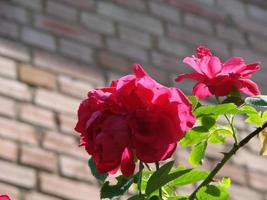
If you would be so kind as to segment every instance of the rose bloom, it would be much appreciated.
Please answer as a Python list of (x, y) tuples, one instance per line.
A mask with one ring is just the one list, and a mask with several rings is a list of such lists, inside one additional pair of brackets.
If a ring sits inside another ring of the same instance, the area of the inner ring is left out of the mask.
[(0, 195), (0, 200), (10, 200), (10, 198), (6, 195)]
[(260, 68), (258, 63), (249, 64), (245, 64), (244, 60), (239, 57), (233, 57), (228, 60), (223, 64), (218, 57), (212, 55), (212, 54), (208, 48), (202, 47), (201, 46), (197, 48), (197, 56), (187, 57), (183, 60), (184, 63), (192, 67), (196, 71), (195, 73), (178, 75), (175, 82), (179, 82), (185, 79), (192, 79), (198, 81), (193, 88), (193, 94), (199, 98), (202, 99), (212, 95), (221, 96), (226, 96), (232, 92), (234, 88), (250, 96), (259, 95), (260, 93), (259, 89), (256, 83), (255, 83), (249, 79), (256, 70), (257, 72)]
[(177, 142), (184, 134), (184, 132), (191, 128), (195, 122), (195, 118), (192, 113), (192, 105), (183, 93), (178, 88), (170, 88), (162, 86), (154, 80), (144, 71), (140, 65), (136, 64), (133, 66), (135, 74), (125, 76), (117, 80), (112, 81), (109, 87), (97, 89), (90, 91), (87, 98), (80, 105), (78, 112), (78, 121), (75, 130), (80, 133), (81, 137), (80, 144), (84, 146), (95, 162), (98, 172), (114, 174), (120, 168), (124, 176), (129, 176), (133, 174), (135, 167), (135, 158), (147, 163), (155, 162), (164, 160), (170, 157), (176, 148)]

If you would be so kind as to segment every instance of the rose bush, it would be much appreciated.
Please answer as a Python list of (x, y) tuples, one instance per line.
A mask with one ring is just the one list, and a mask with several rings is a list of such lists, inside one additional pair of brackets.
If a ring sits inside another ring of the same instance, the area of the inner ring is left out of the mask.
[[(194, 69), (195, 73), (178, 75), (177, 82), (187, 78), (198, 81), (193, 90), (194, 96), (187, 98), (178, 88), (161, 86), (145, 72), (140, 65), (134, 65), (134, 74), (121, 77), (120, 79), (112, 81), (109, 87), (95, 89), (89, 92), (87, 97), (80, 105), (78, 112), (78, 120), (75, 129), (81, 136), (80, 143), (91, 156), (88, 163), (92, 173), (102, 184), (100, 195), (100, 199), (107, 198), (112, 199), (123, 194), (134, 184), (137, 193), (127, 200), (225, 200), (229, 199), (228, 189), (232, 183), (229, 177), (216, 177), (217, 174), (235, 153), (259, 133), (262, 147), (261, 155), (266, 155), (267, 143), (267, 134), (265, 134), (267, 126), (267, 111), (261, 111), (267, 107), (267, 95), (261, 95), (257, 84), (250, 80), (252, 74), (260, 69), (258, 63), (246, 64), (242, 58), (238, 57), (231, 58), (223, 64), (218, 57), (212, 55), (211, 50), (201, 46), (197, 50), (197, 56), (187, 57), (183, 61)], [(183, 166), (174, 166), (174, 161), (162, 162), (171, 157), (179, 141), (181, 147), (187, 147), (190, 151), (188, 158), (188, 163), (195, 167), (202, 165), (207, 147), (211, 143), (216, 145), (225, 143), (229, 137), (233, 139), (233, 145), (228, 152), (223, 152), (223, 159), (210, 171), (202, 170), (195, 168), (187, 168)], [(258, 127), (239, 141), (234, 121), (236, 115), (244, 115), (248, 118), (244, 121)], [(198, 185), (191, 194), (177, 194), (177, 187), (191, 184)], [(108, 175), (116, 173), (121, 168), (122, 175), (116, 177), (118, 183), (111, 185), (107, 179)], [(216, 100), (217, 104), (205, 105), (200, 100), (213, 95)], [(222, 125), (217, 121), (222, 117), (226, 118), (227, 125)], [(253, 97), (242, 99), (241, 92)], [(156, 171), (152, 170), (150, 163), (154, 163)], [(139, 169), (135, 170), (135, 163), (139, 163)]]
[(192, 105), (185, 95), (178, 88), (168, 88), (158, 83), (154, 80), (144, 71), (140, 65), (137, 64), (133, 66), (135, 75), (128, 75), (112, 82), (109, 87), (96, 89), (88, 93), (88, 98), (83, 101), (80, 106), (78, 112), (78, 121), (75, 130), (81, 134), (81, 140), (80, 145), (84, 146), (95, 162), (98, 172), (114, 174), (120, 168), (124, 176), (129, 176), (133, 174), (135, 167), (135, 157), (141, 161), (147, 163), (162, 161), (170, 157), (176, 148), (177, 142), (184, 134), (188, 130), (195, 124), (195, 118), (192, 113)]
[(207, 48), (203, 47), (197, 47), (197, 56), (187, 57), (182, 61), (191, 67), (197, 72), (189, 74), (182, 74), (177, 76), (176, 81), (179, 82), (185, 79), (189, 79), (198, 80), (197, 84), (193, 87), (193, 94), (199, 98), (202, 99), (212, 95), (221, 96), (225, 96), (231, 93), (234, 89), (238, 89), (239, 91), (251, 96), (260, 94), (259, 88), (254, 82), (249, 79), (253, 73), (259, 70), (260, 68), (258, 63), (249, 64), (245, 64), (244, 60), (240, 57), (235, 57), (231, 58), (224, 63), (222, 63), (218, 57), (212, 55), (211, 51)]

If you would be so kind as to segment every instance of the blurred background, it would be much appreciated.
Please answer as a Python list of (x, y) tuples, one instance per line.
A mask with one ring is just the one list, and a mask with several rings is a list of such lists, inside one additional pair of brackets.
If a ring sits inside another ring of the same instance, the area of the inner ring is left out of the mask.
[[(223, 60), (231, 56), (243, 56), (247, 62), (261, 61), (262, 69), (260, 73), (256, 73), (253, 78), (260, 85), (262, 93), (267, 94), (267, 66), (267, 0), (261, 0), (67, 0), (0, 0), (0, 193), (8, 193), (13, 200), (92, 200), (99, 199), (99, 189), (87, 166), (88, 155), (78, 145), (78, 136), (73, 130), (76, 120), (76, 109), (88, 90), (106, 85), (111, 80), (131, 72), (133, 63), (141, 63), (151, 76), (163, 84), (174, 85), (174, 79), (178, 73), (191, 72), (190, 68), (182, 65), (183, 56), (194, 54), (197, 44), (207, 45)], [(236, 155), (220, 174), (232, 177), (231, 199), (236, 200), (254, 199), (259, 200), (267, 200), (267, 158), (258, 156), (260, 147), (257, 137), (248, 146)], [(211, 168), (221, 157), (220, 151), (227, 149), (229, 144), (225, 146), (209, 146), (205, 168)], [(189, 166), (187, 162), (187, 152), (179, 148), (175, 158), (178, 164)], [(237, 121), (237, 125), (241, 138), (254, 129)], [(190, 95), (192, 82), (186, 81), (178, 85), (186, 94)], [(191, 192), (194, 186), (178, 189), (183, 193)]]

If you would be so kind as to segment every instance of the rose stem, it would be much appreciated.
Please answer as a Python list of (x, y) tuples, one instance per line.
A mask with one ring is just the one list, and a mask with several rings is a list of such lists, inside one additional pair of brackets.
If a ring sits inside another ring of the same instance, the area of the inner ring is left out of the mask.
[[(238, 145), (238, 139), (237, 139), (235, 130), (233, 125), (234, 119), (234, 117), (232, 117), (231, 121), (228, 116), (225, 114), (224, 116), (229, 124), (233, 133), (233, 137), (236, 145), (237, 143)], [(221, 104), (220, 100), (218, 96), (215, 96), (216, 100), (218, 103), (219, 104)]]
[[(159, 196), (161, 200), (162, 198), (162, 188), (160, 186), (159, 191)], [(156, 166), (156, 170), (159, 170), (159, 162), (156, 162), (155, 164)]]
[(141, 197), (142, 193), (142, 185), (141, 187), (142, 181), (142, 172), (144, 167), (142, 161), (140, 161), (139, 164), (139, 172), (138, 187), (139, 194)]
[(199, 185), (193, 193), (189, 196), (189, 200), (194, 200), (196, 194), (200, 188), (207, 185), (212, 181), (215, 176), (225, 164), (237, 151), (251, 140), (254, 136), (258, 135), (261, 131), (267, 127), (267, 123), (266, 122), (263, 126), (258, 128), (247, 136), (237, 144), (235, 144), (229, 152), (224, 154), (224, 156), (222, 159), (211, 172), (207, 178)]

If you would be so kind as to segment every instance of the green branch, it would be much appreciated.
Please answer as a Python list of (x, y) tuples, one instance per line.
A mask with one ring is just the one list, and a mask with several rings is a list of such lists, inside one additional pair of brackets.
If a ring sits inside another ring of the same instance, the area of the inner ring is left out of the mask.
[(196, 189), (189, 197), (189, 200), (194, 200), (196, 194), (200, 188), (209, 184), (220, 170), (225, 164), (237, 151), (251, 140), (254, 136), (258, 135), (261, 131), (267, 127), (267, 123), (266, 123), (261, 127), (257, 128), (256, 130), (251, 133), (237, 144), (235, 144), (229, 152), (224, 154), (224, 156), (222, 159), (211, 172), (209, 175)]

